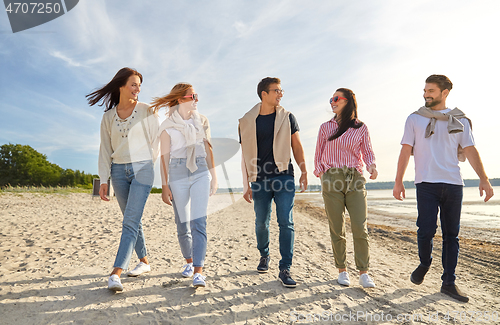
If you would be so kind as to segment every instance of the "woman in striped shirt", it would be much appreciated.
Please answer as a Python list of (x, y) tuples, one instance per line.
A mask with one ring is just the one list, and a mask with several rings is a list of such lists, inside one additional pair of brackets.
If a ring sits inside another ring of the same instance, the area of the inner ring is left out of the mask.
[(314, 175), (321, 178), (322, 184), (322, 193), (329, 222), (330, 233), (336, 266), (339, 270), (338, 283), (349, 287), (350, 282), (346, 267), (345, 207), (347, 209), (350, 217), (354, 243), (355, 264), (360, 273), (359, 284), (366, 288), (375, 287), (373, 280), (368, 276), (369, 260), (369, 247), (366, 217), (367, 213), (366, 191), (365, 186), (366, 181), (362, 174), (363, 162), (364, 161), (370, 174), (370, 179), (375, 179), (378, 174), (375, 163), (375, 159), (368, 130), (365, 124), (357, 119), (357, 104), (355, 96), (351, 90), (344, 88), (339, 88), (329, 101), (335, 117), (321, 125), (318, 136), (314, 161), (315, 165)]

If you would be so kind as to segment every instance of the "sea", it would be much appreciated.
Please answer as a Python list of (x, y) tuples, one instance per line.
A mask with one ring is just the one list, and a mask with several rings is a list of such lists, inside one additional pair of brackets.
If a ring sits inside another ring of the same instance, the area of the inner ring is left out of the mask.
[[(484, 202), (484, 195), (480, 197), (478, 187), (464, 187), (464, 192), (461, 219), (461, 226), (485, 229), (500, 229), (500, 186), (493, 186), (495, 195), (487, 202)], [(416, 193), (414, 188), (406, 189), (406, 197), (403, 201), (399, 201), (394, 198), (392, 194), (392, 189), (376, 190), (367, 190), (367, 199), (369, 214), (374, 213), (386, 215), (394, 217), (401, 217), (413, 219), (417, 219), (417, 212)], [(310, 196), (310, 199), (318, 206), (324, 206), (321, 193), (315, 192), (299, 194)]]

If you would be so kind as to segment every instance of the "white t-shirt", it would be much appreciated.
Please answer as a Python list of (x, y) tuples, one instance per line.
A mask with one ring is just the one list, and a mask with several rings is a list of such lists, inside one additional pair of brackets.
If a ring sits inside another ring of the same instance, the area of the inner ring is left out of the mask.
[[(164, 130), (169, 134), (171, 140), (170, 145), (171, 143), (170, 152), (170, 158), (187, 158), (186, 142), (185, 138), (181, 132), (173, 128), (168, 128)], [(206, 154), (203, 139), (198, 139), (195, 148), (195, 153), (196, 157), (206, 157)], [(184, 121), (189, 124), (194, 125), (194, 122), (192, 118)]]
[[(413, 147), (415, 167), (415, 185), (422, 182), (456, 184), (454, 185), (464, 185), (461, 174), (457, 155), (458, 145), (464, 148), (475, 145), (472, 133), (471, 128), (467, 119), (463, 118), (459, 120), (464, 126), (464, 132), (449, 134), (447, 128), (449, 122), (437, 120), (435, 126), (434, 134), (425, 139), (425, 130), (431, 119), (417, 114), (411, 114), (407, 119), (404, 133), (401, 144), (406, 144)], [(450, 112), (449, 108), (439, 112), (445, 113)]]

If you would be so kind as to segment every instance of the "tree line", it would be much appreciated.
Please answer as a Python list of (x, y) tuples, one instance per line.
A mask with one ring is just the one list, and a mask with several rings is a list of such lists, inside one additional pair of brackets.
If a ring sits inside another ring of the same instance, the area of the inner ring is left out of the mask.
[(97, 175), (87, 174), (83, 171), (68, 169), (64, 169), (57, 165), (49, 162), (46, 155), (39, 153), (29, 145), (9, 144), (0, 145), (0, 187), (11, 185), (12, 186), (63, 186), (76, 187), (78, 186), (91, 187), (93, 178), (97, 178)]

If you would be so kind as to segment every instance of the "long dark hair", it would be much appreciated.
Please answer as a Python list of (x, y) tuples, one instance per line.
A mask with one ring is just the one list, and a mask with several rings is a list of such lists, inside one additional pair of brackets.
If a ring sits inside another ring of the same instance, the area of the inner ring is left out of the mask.
[(352, 90), (345, 88), (340, 88), (335, 91), (337, 92), (341, 92), (346, 99), (347, 97), (347, 102), (345, 106), (340, 113), (340, 116), (337, 116), (336, 120), (340, 122), (338, 130), (332, 135), (327, 139), (330, 141), (334, 140), (339, 137), (344, 133), (351, 127), (355, 129), (360, 128), (364, 123), (357, 119), (357, 102), (354, 94)]
[(130, 76), (137, 75), (142, 83), (143, 79), (142, 75), (137, 71), (131, 68), (125, 67), (118, 71), (110, 82), (101, 88), (94, 91), (86, 96), (87, 99), (90, 106), (92, 106), (102, 101), (99, 106), (105, 105), (105, 112), (109, 110), (118, 105), (120, 97), (120, 87), (123, 87), (127, 82)]

